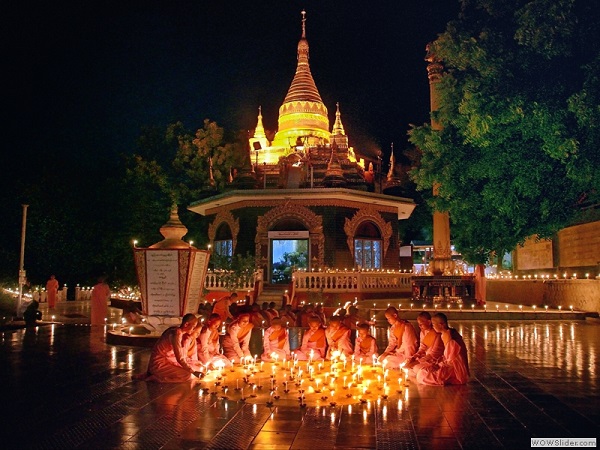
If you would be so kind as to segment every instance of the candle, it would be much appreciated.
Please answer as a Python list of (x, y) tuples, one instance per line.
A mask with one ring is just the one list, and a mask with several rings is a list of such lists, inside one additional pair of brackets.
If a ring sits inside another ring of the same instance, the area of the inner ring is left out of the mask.
[(261, 371), (263, 371), (264, 361), (261, 361), (260, 368)]
[(241, 388), (241, 397), (243, 400), (244, 396), (244, 390), (245, 389)]

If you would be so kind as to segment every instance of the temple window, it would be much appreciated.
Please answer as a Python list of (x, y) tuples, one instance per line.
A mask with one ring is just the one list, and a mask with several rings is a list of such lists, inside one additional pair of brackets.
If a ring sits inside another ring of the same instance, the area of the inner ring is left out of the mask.
[(354, 241), (354, 260), (355, 266), (367, 269), (377, 269), (382, 267), (382, 240), (378, 229), (372, 222), (364, 222), (358, 229)]
[(214, 244), (214, 250), (215, 254), (222, 256), (233, 257), (233, 242), (231, 230), (227, 223), (222, 223), (218, 228), (216, 234)]
[(230, 257), (233, 256), (233, 241), (230, 239), (226, 240), (222, 240), (216, 241), (214, 243), (214, 250), (215, 254), (222, 256), (226, 256)]

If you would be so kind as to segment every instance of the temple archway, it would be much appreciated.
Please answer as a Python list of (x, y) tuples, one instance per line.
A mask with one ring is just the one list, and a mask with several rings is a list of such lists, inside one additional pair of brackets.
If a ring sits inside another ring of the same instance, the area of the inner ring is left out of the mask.
[(324, 259), (324, 238), (322, 222), (322, 218), (306, 207), (288, 204), (273, 208), (264, 215), (258, 217), (255, 242), (257, 266), (262, 267), (266, 274), (271, 272), (273, 253), (273, 240), (307, 240), (307, 269), (315, 265), (322, 266)]

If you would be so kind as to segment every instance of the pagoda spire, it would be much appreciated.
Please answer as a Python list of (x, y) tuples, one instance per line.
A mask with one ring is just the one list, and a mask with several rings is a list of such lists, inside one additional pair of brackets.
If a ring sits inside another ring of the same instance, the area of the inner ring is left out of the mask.
[(297, 47), (297, 66), (296, 73), (284, 101), (286, 103), (297, 101), (310, 101), (323, 103), (311, 73), (309, 63), (309, 45), (306, 36), (306, 12), (302, 10), (302, 35)]
[(278, 130), (270, 146), (283, 150), (283, 153), (287, 152), (300, 137), (309, 147), (329, 142), (331, 138), (330, 127), (327, 108), (324, 104), (314, 81), (309, 64), (309, 45), (307, 40), (306, 21), (306, 12), (302, 10), (302, 24), (301, 37), (297, 46), (297, 62), (296, 71), (288, 91), (282, 104), (279, 109)]
[(259, 105), (259, 110), (257, 124), (253, 137), (256, 139), (262, 139), (266, 138), (266, 136), (263, 124), (262, 108)]
[(336, 102), (336, 118), (333, 127), (332, 131), (332, 135), (345, 135), (345, 131), (341, 120), (341, 115), (339, 106), (339, 102)]
[(394, 149), (394, 145), (392, 141), (391, 146), (391, 152), (390, 159), (389, 163), (390, 165), (387, 176), (387, 180), (390, 181), (395, 175), (395, 162)]

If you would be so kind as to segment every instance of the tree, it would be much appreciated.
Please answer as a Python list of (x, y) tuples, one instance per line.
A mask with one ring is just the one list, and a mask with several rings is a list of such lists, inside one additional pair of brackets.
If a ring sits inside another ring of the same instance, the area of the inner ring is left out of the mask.
[[(128, 159), (128, 169), (123, 189), (128, 207), (126, 228), (132, 236), (140, 237), (140, 242), (149, 243), (159, 239), (158, 230), (166, 221), (173, 204), (180, 205), (179, 217), (189, 230), (187, 236), (199, 245), (204, 245), (205, 220), (186, 210), (187, 205), (203, 196), (224, 188), (231, 168), (237, 165), (239, 158), (239, 143), (225, 143), (225, 132), (216, 123), (206, 119), (202, 128), (191, 134), (180, 122), (171, 124), (162, 132), (155, 128), (148, 128), (140, 138), (137, 152)], [(211, 180), (211, 159), (213, 163)]]
[(429, 201), (435, 209), (449, 212), (452, 222), (453, 239), (458, 249), (475, 263), (483, 262), (492, 251), (502, 254), (513, 249), (529, 236), (550, 237), (560, 229), (582, 219), (582, 206), (597, 205), (600, 185), (600, 85), (598, 75), (600, 67), (600, 8), (598, 3), (581, 0), (463, 0), (461, 13), (432, 44), (432, 53), (443, 63), (445, 70), (437, 87), (441, 107), (431, 117), (441, 125), (442, 130), (435, 130), (428, 124), (411, 128), (409, 140), (423, 152), (420, 167), (411, 173), (420, 190), (429, 190), (439, 182), (439, 193)]

